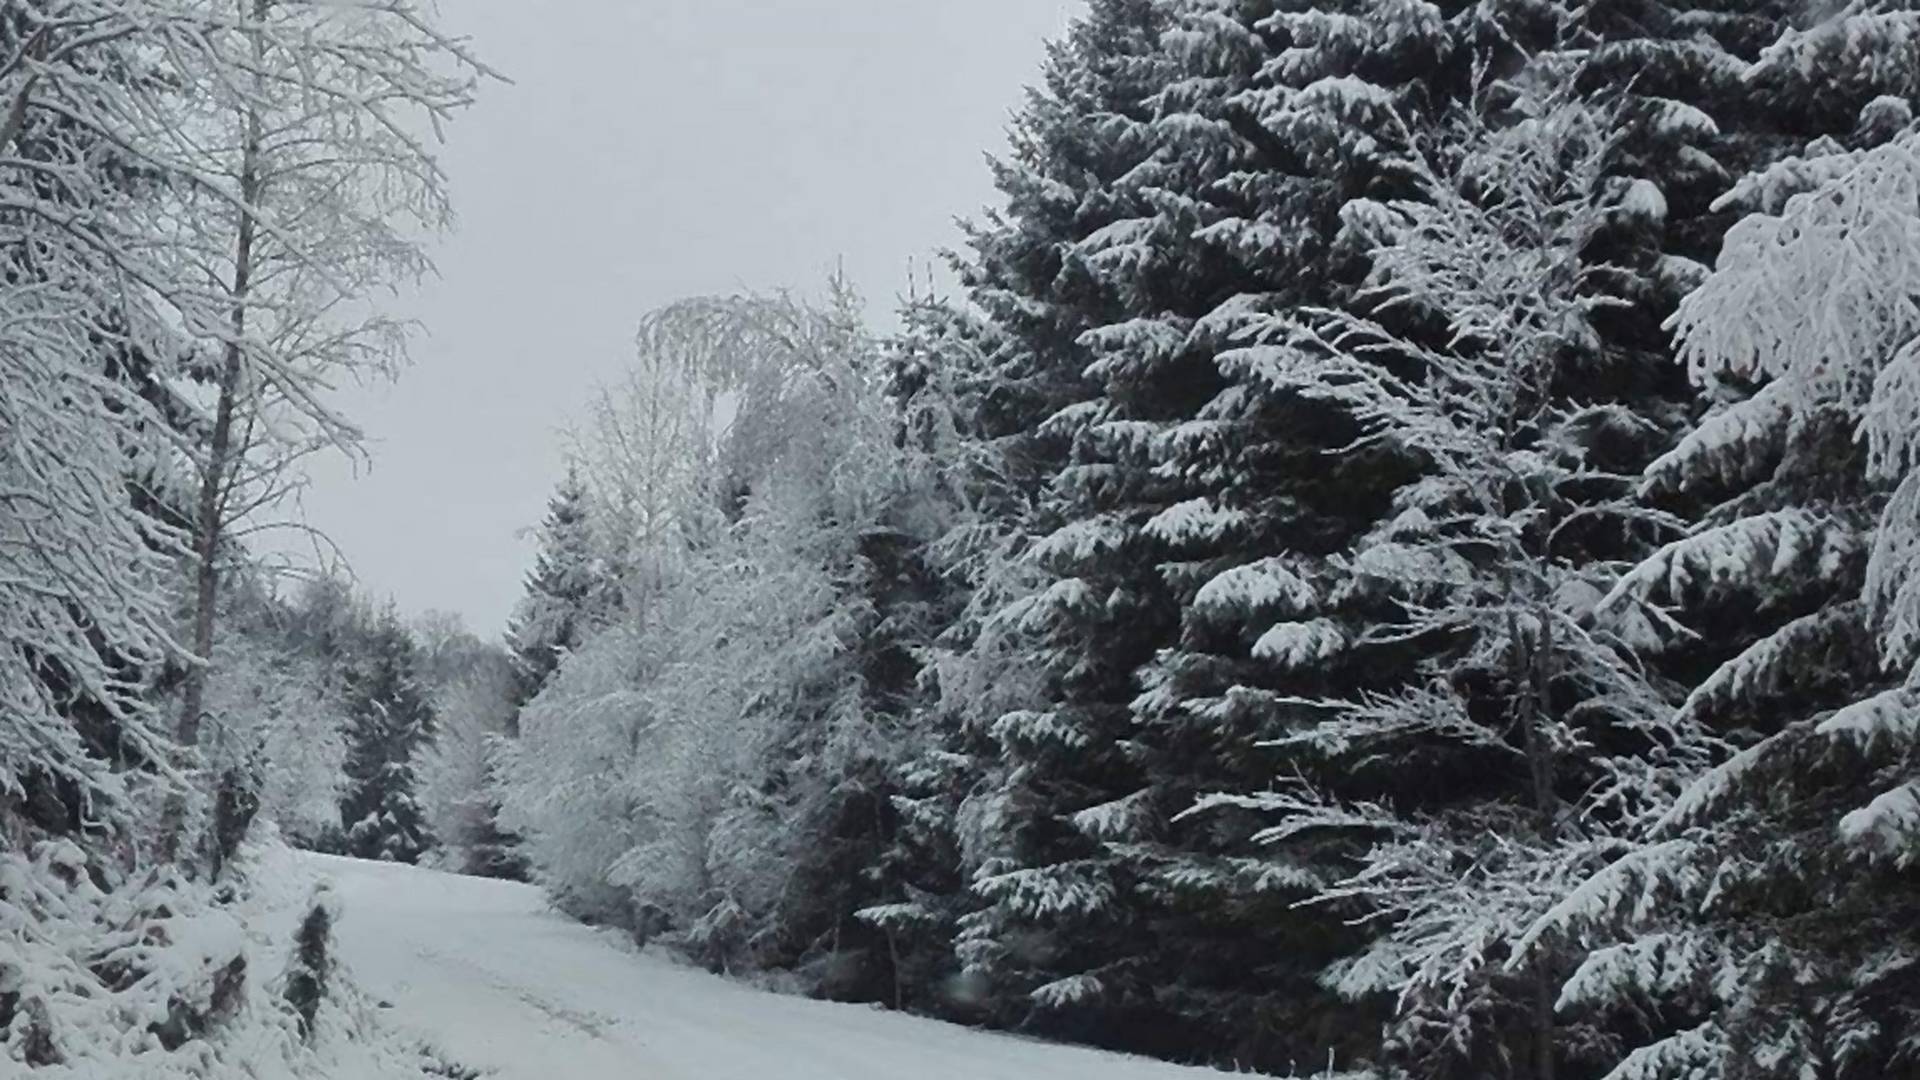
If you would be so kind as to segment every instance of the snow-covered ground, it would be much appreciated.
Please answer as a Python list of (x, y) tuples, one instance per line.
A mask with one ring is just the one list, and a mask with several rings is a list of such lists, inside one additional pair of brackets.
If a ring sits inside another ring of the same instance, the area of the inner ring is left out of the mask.
[(344, 911), (337, 932), (344, 957), (363, 987), (393, 1004), (391, 1018), (454, 1060), (505, 1080), (1189, 1080), (1222, 1074), (988, 1033), (873, 1009), (770, 994), (624, 947), (617, 937), (585, 928), (551, 911), (536, 888), (406, 867), (312, 855), (317, 870), (334, 880)]

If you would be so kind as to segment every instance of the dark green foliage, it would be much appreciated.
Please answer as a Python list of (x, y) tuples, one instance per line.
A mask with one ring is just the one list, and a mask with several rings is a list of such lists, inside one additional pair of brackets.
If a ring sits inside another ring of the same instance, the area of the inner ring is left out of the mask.
[(552, 674), (566, 651), (579, 645), (588, 628), (590, 608), (598, 592), (593, 542), (590, 530), (588, 494), (576, 471), (571, 469), (550, 502), (548, 513), (539, 530), (540, 551), (526, 581), (526, 593), (509, 626), (508, 640), (515, 662), (515, 700), (521, 706), (532, 699)]
[(433, 734), (433, 713), (415, 676), (415, 642), (390, 609), (376, 622), (364, 644), (349, 685), (349, 721), (346, 772), (347, 786), (340, 809), (348, 851), (356, 857), (413, 863), (431, 843), (415, 792), (415, 755)]
[(463, 871), (471, 875), (523, 882), (531, 880), (531, 864), (521, 849), (522, 838), (498, 824), (500, 806), (499, 799), (489, 800), (487, 816), (478, 834), (468, 848), (468, 855)]

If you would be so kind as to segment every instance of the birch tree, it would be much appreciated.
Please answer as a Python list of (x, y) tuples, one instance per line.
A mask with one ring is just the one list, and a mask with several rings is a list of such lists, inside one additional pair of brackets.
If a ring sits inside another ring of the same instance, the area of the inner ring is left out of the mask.
[[(376, 293), (428, 268), (417, 237), (448, 220), (447, 203), (430, 142), (442, 121), (467, 102), (481, 68), (459, 42), (435, 30), (418, 4), (265, 0), (29, 0), (8, 7), (0, 79), (0, 164), (9, 234), (9, 331), (23, 342), (12, 354), (57, 401), (73, 401), (96, 424), (95, 448), (129, 437), (145, 441), (134, 453), (191, 462), (200, 480), (191, 528), (182, 533), (129, 522), (120, 539), (138, 558), (85, 542), (116, 567), (150, 567), (153, 551), (190, 549), (195, 572), (189, 640), (178, 642), (153, 616), (159, 593), (150, 569), (105, 577), (63, 568), (56, 577), (114, 596), (101, 637), (125, 639), (123, 671), (102, 671), (96, 646), (68, 653), (63, 676), (124, 714), (126, 672), (183, 652), (190, 657), (176, 739), (197, 742), (216, 615), (220, 564), (234, 524), (283, 491), (285, 460), (319, 444), (351, 445), (358, 432), (324, 400), (337, 379), (393, 370), (405, 356), (403, 327), (366, 306)], [(156, 386), (199, 383), (206, 420), (168, 438), (163, 431), (174, 419), (111, 388), (55, 372), (103, 349), (140, 357)], [(106, 458), (83, 450), (77, 426), (60, 433), (22, 417), (18, 429), (44, 431), (44, 447), (64, 438), (62, 489), (100, 492)], [(77, 516), (113, 521), (99, 506), (69, 503)], [(54, 523), (50, 517), (33, 542), (41, 551)]]
[[(203, 46), (179, 52), (188, 82), (209, 88), (166, 149), (196, 185), (182, 204), (199, 229), (177, 252), (174, 273), (211, 283), (196, 331), (196, 369), (212, 385), (212, 429), (198, 459), (200, 491), (194, 530), (196, 572), (192, 648), (210, 662), (221, 559), (236, 523), (251, 518), (282, 495), (290, 459), (323, 446), (354, 447), (359, 430), (328, 403), (327, 392), (342, 380), (393, 376), (405, 364), (407, 326), (371, 307), (370, 301), (432, 271), (422, 239), (451, 222), (451, 209), (432, 145), (443, 123), (469, 102), (480, 67), (461, 42), (434, 29), (425, 7), (415, 2), (319, 4), (296, 0), (211, 0), (177, 6), (181, 34), (194, 33)], [(183, 687), (179, 742), (193, 745), (201, 722), (204, 668), (195, 669)]]
[(731, 364), (724, 351), (728, 336), (716, 334), (709, 304), (692, 300), (647, 314), (635, 334), (633, 359), (619, 377), (597, 388), (569, 441), (598, 510), (596, 533), (619, 594), (609, 606), (627, 611), (644, 604), (665, 585), (698, 529), (697, 514), (724, 422), (721, 398), (732, 391), (723, 374)]

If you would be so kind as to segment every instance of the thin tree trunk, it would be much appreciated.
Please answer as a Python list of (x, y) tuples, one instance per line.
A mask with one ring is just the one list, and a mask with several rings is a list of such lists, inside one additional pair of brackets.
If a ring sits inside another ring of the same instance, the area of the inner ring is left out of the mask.
[[(1538, 624), (1537, 641), (1525, 637), (1519, 613), (1519, 602), (1512, 569), (1506, 571), (1507, 628), (1511, 645), (1513, 690), (1529, 773), (1535, 812), (1542, 841), (1552, 839), (1557, 813), (1552, 785), (1552, 762), (1541, 727), (1550, 710), (1549, 689), (1551, 684), (1553, 639), (1552, 614), (1545, 603), (1532, 604)], [(1531, 1047), (1535, 1080), (1555, 1080), (1555, 986), (1549, 965), (1543, 958), (1537, 959), (1530, 974)]]
[(1555, 1039), (1557, 1032), (1554, 1013), (1555, 999), (1555, 983), (1545, 962), (1537, 962), (1531, 979), (1533, 986), (1532, 1015), (1535, 1074), (1537, 1080), (1554, 1080), (1556, 1071)]
[(904, 1011), (904, 976), (902, 971), (896, 933), (890, 926), (886, 931), (890, 964), (892, 969), (894, 993), (894, 1011)]
[[(260, 161), (263, 122), (257, 108), (249, 108), (240, 179), (240, 213), (232, 287), (231, 338), (225, 345), (215, 420), (199, 497), (195, 527), (196, 585), (192, 650), (199, 662), (187, 673), (176, 739), (185, 748), (199, 745), (207, 676), (212, 661), (219, 582), (218, 554), (223, 534), (229, 480), (233, 470), (235, 452), (233, 431), (243, 367), (242, 339), (245, 332), (252, 279), (257, 228), (253, 210), (261, 194)], [(265, 18), (269, 0), (256, 0), (255, 19)]]
[[(1550, 613), (1540, 611), (1540, 640), (1529, 646), (1518, 635), (1513, 640), (1517, 697), (1524, 702), (1520, 719), (1541, 839), (1550, 840), (1557, 815), (1551, 786), (1552, 768), (1539, 726), (1547, 712), (1546, 688), (1548, 682), (1552, 637)], [(1555, 986), (1545, 957), (1537, 958), (1530, 975), (1532, 1043), (1535, 1080), (1555, 1080)], [(1517, 612), (1509, 606), (1509, 631), (1517, 635), (1521, 627)]]
[[(241, 369), (238, 344), (229, 344), (222, 372), (216, 417), (201, 489), (196, 521), (195, 552), (197, 566), (193, 642), (193, 651), (200, 662), (187, 674), (177, 736), (180, 745), (190, 747), (198, 745), (208, 670), (212, 660), (219, 575), (217, 556), (221, 540), (225, 482), (229, 470), (235, 400)], [(250, 242), (251, 224), (244, 222), (240, 233), (243, 256)], [(235, 282), (243, 282), (247, 276), (244, 261)], [(245, 317), (236, 311), (236, 327)]]
[(1533, 715), (1528, 750), (1541, 828), (1550, 839), (1559, 829), (1559, 803), (1554, 790), (1555, 770), (1552, 747), (1548, 745), (1540, 728), (1552, 711), (1551, 688), (1554, 672), (1555, 636), (1552, 611), (1549, 605), (1537, 602), (1535, 612), (1539, 627), (1539, 638), (1533, 664)]
[[(1515, 680), (1522, 690), (1518, 696), (1524, 704), (1521, 718), (1523, 749), (1527, 759), (1538, 827), (1543, 839), (1550, 839), (1556, 830), (1557, 808), (1553, 789), (1553, 763), (1541, 727), (1550, 711), (1551, 654), (1553, 646), (1552, 614), (1544, 605), (1536, 605), (1534, 614), (1538, 624), (1538, 640), (1523, 644), (1523, 639), (1515, 638)], [(1509, 607), (1509, 630), (1515, 634), (1520, 631), (1518, 614)]]
[(1550, 612), (1538, 607), (1535, 613), (1540, 622), (1539, 642), (1531, 642), (1524, 633), (1510, 570), (1506, 592), (1506, 624), (1512, 655), (1510, 676), (1517, 715), (1515, 720), (1521, 731), (1523, 752), (1528, 763), (1530, 788), (1538, 827), (1544, 839), (1550, 837), (1555, 827), (1556, 814), (1552, 789), (1552, 767), (1540, 727), (1548, 709), (1546, 697), (1550, 674), (1552, 638)]
[[(1558, 807), (1553, 788), (1553, 760), (1541, 727), (1551, 710), (1550, 690), (1552, 675), (1554, 633), (1551, 612), (1545, 604), (1536, 604), (1535, 613), (1538, 624), (1538, 638), (1529, 674), (1532, 685), (1527, 697), (1530, 705), (1526, 719), (1525, 747), (1529, 762), (1542, 840), (1550, 842), (1557, 830)], [(1532, 975), (1532, 1012), (1535, 1073), (1537, 1080), (1554, 1080), (1556, 1071), (1555, 983), (1546, 957), (1537, 958)]]

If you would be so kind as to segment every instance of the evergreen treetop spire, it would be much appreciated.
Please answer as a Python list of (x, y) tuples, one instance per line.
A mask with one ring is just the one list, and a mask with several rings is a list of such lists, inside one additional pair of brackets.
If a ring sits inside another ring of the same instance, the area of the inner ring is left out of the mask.
[(508, 631), (509, 645), (515, 659), (518, 684), (516, 696), (522, 705), (536, 695), (556, 668), (565, 652), (579, 646), (590, 627), (592, 603), (601, 586), (592, 533), (591, 498), (576, 466), (572, 464), (549, 502), (548, 512), (537, 532), (539, 548), (525, 583), (525, 595), (516, 610)]

